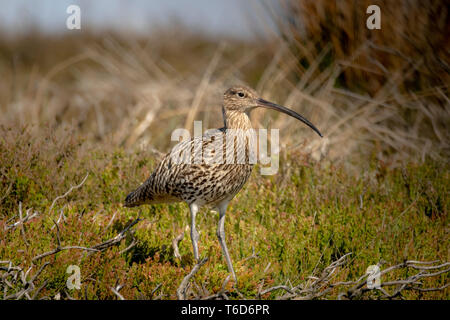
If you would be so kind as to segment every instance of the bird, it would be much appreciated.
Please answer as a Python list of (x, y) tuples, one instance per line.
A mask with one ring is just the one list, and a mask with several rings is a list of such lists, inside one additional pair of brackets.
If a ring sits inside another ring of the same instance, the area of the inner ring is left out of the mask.
[(207, 206), (217, 211), (219, 215), (217, 230), (217, 236), (230, 273), (237, 284), (237, 279), (225, 240), (225, 217), (228, 204), (242, 188), (250, 177), (254, 164), (254, 150), (251, 146), (251, 139), (253, 130), (249, 116), (251, 111), (256, 108), (272, 109), (295, 118), (310, 127), (322, 138), (321, 133), (310, 121), (291, 109), (263, 99), (251, 88), (238, 85), (230, 88), (224, 93), (222, 108), (224, 125), (221, 129), (210, 130), (202, 135), (180, 142), (166, 155), (161, 160), (148, 179), (133, 191), (126, 196), (124, 207), (134, 207), (146, 204), (150, 205), (158, 203), (187, 202), (190, 212), (190, 234), (195, 261), (199, 261), (198, 241), (199, 237), (195, 222), (197, 213), (201, 207)]

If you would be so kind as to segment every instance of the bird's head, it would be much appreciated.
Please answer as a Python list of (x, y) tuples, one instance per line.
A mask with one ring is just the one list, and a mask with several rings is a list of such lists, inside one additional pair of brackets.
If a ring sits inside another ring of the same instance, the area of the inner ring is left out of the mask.
[(312, 129), (321, 137), (323, 136), (318, 129), (308, 120), (294, 111), (290, 109), (280, 105), (270, 102), (259, 97), (259, 96), (254, 90), (244, 86), (233, 86), (224, 93), (224, 101), (223, 106), (225, 110), (231, 110), (246, 113), (250, 112), (253, 109), (259, 107), (271, 109), (284, 113), (293, 117), (309, 126)]

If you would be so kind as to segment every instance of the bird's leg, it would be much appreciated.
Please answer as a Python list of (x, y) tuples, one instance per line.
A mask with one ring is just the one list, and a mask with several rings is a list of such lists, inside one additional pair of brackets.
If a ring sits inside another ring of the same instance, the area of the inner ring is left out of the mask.
[(237, 279), (232, 263), (227, 247), (225, 239), (225, 232), (224, 228), (225, 216), (226, 210), (228, 203), (224, 203), (220, 205), (219, 206), (219, 220), (217, 232), (218, 239), (220, 244), (227, 263), (228, 269), (232, 274), (235, 282), (237, 283)]
[(193, 247), (194, 257), (197, 262), (199, 261), (198, 243), (199, 235), (196, 228), (195, 223), (195, 221), (196, 215), (198, 211), (198, 206), (193, 203), (189, 205), (191, 216), (191, 230), (190, 234)]

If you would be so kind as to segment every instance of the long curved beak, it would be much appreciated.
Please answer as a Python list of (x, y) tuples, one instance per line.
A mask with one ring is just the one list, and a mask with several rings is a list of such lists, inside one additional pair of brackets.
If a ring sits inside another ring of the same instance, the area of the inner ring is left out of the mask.
[(257, 107), (261, 107), (276, 110), (280, 112), (284, 113), (301, 121), (307, 125), (312, 129), (321, 137), (323, 137), (319, 130), (308, 120), (294, 111), (283, 106), (267, 101), (263, 99), (260, 98), (256, 100), (257, 104)]

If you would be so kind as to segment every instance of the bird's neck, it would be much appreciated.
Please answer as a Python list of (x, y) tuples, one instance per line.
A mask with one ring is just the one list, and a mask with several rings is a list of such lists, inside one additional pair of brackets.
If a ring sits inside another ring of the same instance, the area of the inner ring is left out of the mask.
[(247, 130), (252, 129), (251, 121), (250, 120), (247, 114), (239, 111), (233, 110), (225, 110), (223, 107), (224, 124), (226, 129), (240, 129)]

